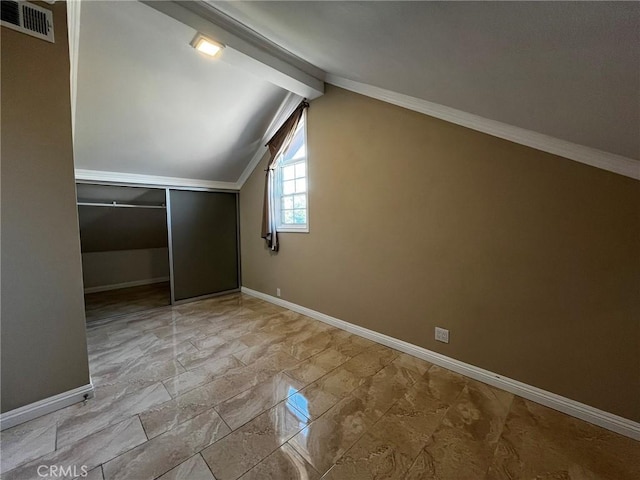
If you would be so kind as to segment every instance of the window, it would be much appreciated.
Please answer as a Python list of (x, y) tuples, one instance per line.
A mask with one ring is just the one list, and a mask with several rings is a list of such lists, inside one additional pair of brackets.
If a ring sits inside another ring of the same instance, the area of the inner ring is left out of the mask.
[(306, 141), (306, 115), (302, 116), (290, 145), (280, 156), (277, 161), (276, 174), (276, 208), (277, 230), (281, 232), (308, 232), (307, 160)]

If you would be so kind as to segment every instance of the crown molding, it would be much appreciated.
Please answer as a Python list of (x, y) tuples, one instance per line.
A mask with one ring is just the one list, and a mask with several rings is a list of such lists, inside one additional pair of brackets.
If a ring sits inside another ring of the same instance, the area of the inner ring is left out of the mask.
[(330, 74), (324, 80), (330, 84), (376, 99), (434, 117), (500, 138), (608, 171), (635, 179), (640, 181), (640, 161), (567, 141), (504, 123), (424, 100)]
[(237, 183), (239, 184), (240, 190), (256, 168), (267, 151), (267, 147), (261, 144), (256, 151), (250, 161), (241, 175)]
[(302, 99), (299, 95), (289, 92), (281, 104), (279, 108), (265, 132), (257, 149), (252, 158), (237, 181), (240, 189), (251, 175), (267, 151), (265, 143), (273, 136), (278, 129), (295, 109)]
[(117, 183), (152, 186), (173, 187), (192, 189), (236, 190), (240, 189), (238, 182), (225, 182), (195, 179), (129, 173), (105, 171), (82, 169), (75, 169), (75, 177), (77, 181), (87, 181)]
[[(242, 54), (234, 60), (242, 67), (290, 92), (272, 123), (277, 122), (288, 101), (303, 97), (315, 99), (324, 93), (323, 79), (328, 83), (373, 98), (506, 140), (634, 179), (640, 180), (640, 161), (571, 142), (469, 113), (422, 99), (351, 80), (325, 72), (276, 44), (207, 2), (202, 1), (190, 2), (153, 2), (141, 0), (146, 4), (204, 33), (211, 35)], [(76, 175), (89, 175), (93, 178), (77, 178), (87, 180), (181, 186), (192, 188), (240, 189), (249, 177), (267, 150), (260, 145), (237, 182), (215, 182), (192, 179), (140, 175), (140, 180), (122, 180), (119, 176), (130, 178), (135, 175), (115, 172), (100, 172), (88, 170), (76, 170)], [(267, 129), (264, 141), (270, 136)], [(95, 178), (107, 176), (111, 178)]]

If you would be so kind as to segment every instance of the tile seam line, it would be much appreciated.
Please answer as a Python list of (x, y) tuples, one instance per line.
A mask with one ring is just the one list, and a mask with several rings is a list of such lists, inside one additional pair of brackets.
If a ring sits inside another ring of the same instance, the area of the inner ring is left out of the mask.
[[(100, 465), (104, 465), (128, 453), (138, 447), (150, 442), (164, 434), (174, 429), (170, 429), (156, 436), (129, 449), (106, 461)], [(207, 448), (231, 433), (230, 432), (223, 436), (219, 439), (212, 443), (207, 445), (197, 452), (188, 457), (185, 461), (200, 453), (203, 450)], [(163, 472), (157, 477), (155, 479), (165, 474), (174, 468), (180, 465), (185, 462), (182, 462), (174, 466)], [(104, 477), (104, 467), (103, 469), (103, 479)], [(144, 432), (144, 426), (142, 426), (143, 430)], [(108, 478), (104, 480), (109, 480)], [(210, 409), (213, 410), (213, 408)]]
[[(229, 432), (227, 435), (233, 433), (236, 429), (235, 430), (231, 428), (231, 427), (226, 421), (218, 409), (218, 407), (222, 402), (211, 408), (220, 418), (227, 428), (229, 428)], [(212, 445), (216, 443), (217, 441), (212, 443)], [(199, 453), (203, 450), (205, 449), (203, 448)], [(222, 438), (226, 437), (226, 435), (224, 437), (220, 437)], [(204, 447), (207, 448), (209, 447)]]
[[(139, 413), (134, 413), (122, 418), (115, 422), (107, 425), (97, 430), (93, 431), (86, 435), (78, 438), (74, 442), (61, 446), (60, 449), (66, 448), (72, 446), (74, 446), (90, 436), (101, 432), (109, 428), (136, 417), (139, 419), (146, 437), (146, 432), (139, 417)], [(147, 437), (148, 441), (150, 439)]]
[(144, 433), (148, 442), (150, 439), (149, 434), (148, 434), (143, 422), (142, 421), (142, 420), (139, 413), (136, 416), (138, 417), (138, 421), (139, 420), (142, 427)]
[[(235, 480), (239, 479), (248, 472), (264, 461), (268, 457), (280, 448), (292, 438), (301, 432), (307, 426), (305, 426), (294, 433), (281, 444), (278, 445), (275, 449), (271, 451), (266, 455), (257, 463), (237, 476)], [(239, 430), (242, 426), (234, 430), (228, 433), (228, 434), (202, 449), (200, 453), (213, 445), (224, 438)], [(284, 399), (283, 401), (279, 402), (274, 406), (262, 413), (261, 415), (274, 408), (279, 404), (284, 403)], [(205, 463), (211, 468), (205, 458)], [(254, 417), (253, 420), (258, 417)], [(249, 423), (248, 421), (245, 425)], [(215, 478), (215, 472), (214, 475)]]
[(215, 476), (211, 468), (202, 455), (202, 449), (201, 451), (196, 454), (196, 455), (200, 456), (200, 457), (204, 463), (211, 474), (213, 480), (216, 480)]
[[(94, 469), (105, 464), (114, 459), (126, 453), (140, 445), (141, 445), (147, 442), (143, 442), (139, 444), (98, 465)], [(136, 415), (128, 417), (120, 422), (115, 423), (95, 432), (91, 434), (98, 433), (110, 427), (113, 427), (120, 424), (130, 420), (130, 419), (135, 417)], [(29, 462), (22, 464), (23, 467), (28, 464), (36, 461), (49, 454), (45, 454)], [(20, 467), (17, 467), (13, 469), (3, 473), (3, 478), (5, 474), (6, 474)], [(88, 437), (88, 436), (78, 440), (81, 441)], [(56, 452), (60, 450), (58, 449), (53, 451)], [(144, 433), (144, 427), (142, 427), (143, 431)], [(69, 446), (65, 446), (64, 449)], [(103, 472), (103, 478), (104, 476), (104, 470)], [(49, 452), (50, 454), (54, 452)], [(70, 445), (76, 445), (75, 444)]]
[(157, 480), (164, 475), (170, 471), (176, 468), (190, 460), (196, 456), (199, 455), (199, 452), (198, 452), (188, 458), (183, 462), (182, 462), (178, 465), (155, 477), (154, 478), (153, 480)]

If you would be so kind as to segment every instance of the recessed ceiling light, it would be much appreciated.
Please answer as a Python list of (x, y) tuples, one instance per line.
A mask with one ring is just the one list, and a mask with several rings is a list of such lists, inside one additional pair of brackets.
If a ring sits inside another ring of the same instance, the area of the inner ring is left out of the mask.
[(224, 47), (225, 46), (208, 38), (199, 33), (198, 32), (191, 42), (191, 46), (192, 46), (197, 50), (209, 56), (215, 57), (221, 52)]

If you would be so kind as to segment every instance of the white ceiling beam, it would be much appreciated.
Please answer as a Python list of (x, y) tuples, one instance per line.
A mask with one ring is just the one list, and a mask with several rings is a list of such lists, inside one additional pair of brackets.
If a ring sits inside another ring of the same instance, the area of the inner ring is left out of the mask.
[(314, 99), (324, 94), (323, 72), (317, 68), (281, 48), (247, 27), (234, 20), (205, 2), (141, 1), (145, 4), (173, 18), (205, 35), (227, 46), (223, 54), (224, 61), (245, 70), (290, 92), (308, 99)]

